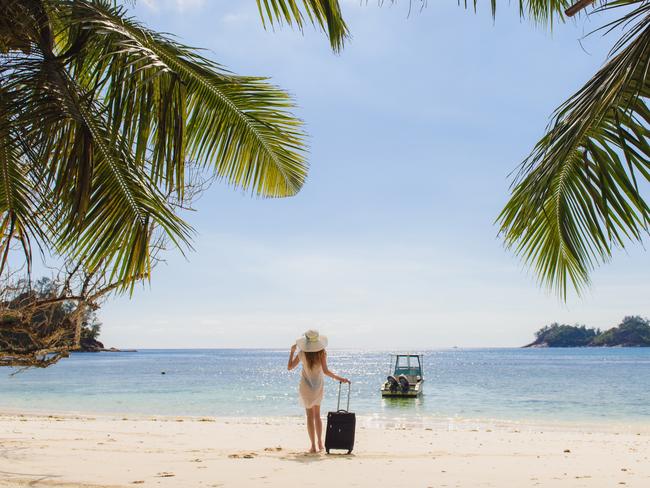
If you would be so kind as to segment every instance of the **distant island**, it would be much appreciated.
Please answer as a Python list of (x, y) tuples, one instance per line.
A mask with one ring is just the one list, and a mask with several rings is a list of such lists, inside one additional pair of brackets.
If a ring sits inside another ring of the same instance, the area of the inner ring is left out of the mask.
[(80, 348), (72, 352), (138, 352), (134, 349), (120, 349), (112, 347), (106, 348), (103, 343), (99, 340), (99, 336), (101, 329), (101, 323), (97, 319), (94, 313), (90, 316), (90, 320), (87, 320), (83, 323), (81, 331)]
[(523, 347), (650, 347), (650, 321), (639, 316), (626, 316), (619, 325), (605, 331), (593, 328), (589, 328), (584, 325), (570, 325), (554, 323), (542, 328), (535, 333), (536, 340)]

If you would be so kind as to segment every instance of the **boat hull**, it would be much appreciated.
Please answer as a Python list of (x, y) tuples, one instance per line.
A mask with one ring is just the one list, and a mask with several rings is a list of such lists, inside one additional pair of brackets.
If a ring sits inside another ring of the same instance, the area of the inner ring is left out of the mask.
[(422, 394), (423, 390), (423, 384), (424, 380), (420, 380), (415, 384), (411, 384), (408, 392), (396, 391), (391, 391), (388, 381), (382, 385), (381, 392), (382, 397), (387, 398), (417, 398)]

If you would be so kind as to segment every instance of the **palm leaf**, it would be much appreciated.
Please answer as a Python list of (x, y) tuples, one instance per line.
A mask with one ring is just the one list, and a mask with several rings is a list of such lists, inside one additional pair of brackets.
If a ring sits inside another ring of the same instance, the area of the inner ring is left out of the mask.
[[(133, 284), (133, 277), (148, 276), (151, 269), (149, 250), (153, 226), (160, 226), (177, 245), (188, 244), (188, 227), (172, 210), (164, 197), (150, 181), (140, 167), (134, 164), (130, 153), (121, 140), (114, 137), (102, 118), (100, 110), (77, 99), (73, 95), (82, 91), (77, 87), (73, 87), (61, 96), (68, 111), (79, 116), (78, 122), (86, 133), (90, 134), (94, 151), (93, 164), (87, 210), (80, 221), (76, 211), (63, 218), (57, 232), (59, 247), (63, 250), (71, 250), (74, 258), (90, 270), (107, 263), (110, 270), (109, 279)], [(75, 83), (68, 78), (69, 85)]]
[(9, 107), (10, 102), (6, 97), (12, 95), (0, 87), (0, 273), (4, 272), (12, 239), (17, 239), (24, 252), (28, 270), (31, 268), (31, 253), (30, 234), (44, 240), (45, 235), (37, 218), (38, 199), (29, 180), (28, 171), (20, 157), (21, 153), (17, 139), (11, 132), (8, 116), (12, 113)]
[[(43, 186), (52, 187), (48, 198), (57, 202), (45, 205), (33, 214), (48, 224), (48, 233), (52, 236), (58, 253), (73, 258), (87, 269), (95, 269), (101, 265), (110, 268), (109, 278), (133, 285), (133, 277), (148, 276), (150, 271), (149, 250), (152, 227), (159, 227), (178, 245), (186, 245), (188, 240), (188, 227), (172, 210), (167, 201), (141, 167), (134, 163), (130, 149), (119, 136), (109, 128), (106, 119), (106, 109), (69, 75), (57, 60), (44, 59), (22, 64), (20, 72), (13, 71), (12, 86), (20, 86), (24, 95), (17, 104), (24, 108), (15, 120), (36, 146), (42, 146), (38, 154), (33, 155), (34, 166), (47, 168), (48, 179)], [(42, 142), (40, 127), (48, 127), (53, 131)]]
[(153, 249), (163, 239), (185, 247), (191, 231), (175, 212), (182, 203), (187, 159), (196, 162), (233, 185), (261, 196), (281, 197), (295, 194), (303, 185), (307, 170), (302, 123), (289, 112), (293, 105), (289, 96), (260, 78), (235, 76), (191, 49), (147, 29), (125, 15), (125, 10), (106, 0), (87, 1), (57, 0), (13, 0), (0, 6), (0, 13), (23, 23), (0, 22), (0, 102), (10, 108), (0, 113), (0, 137), (3, 151), (0, 163), (6, 177), (0, 183), (0, 230), (4, 238), (0, 243), (0, 257), (4, 261), (11, 239), (18, 236), (28, 254), (32, 235), (63, 258), (74, 260), (87, 269), (108, 269), (108, 279), (130, 286), (150, 273)]
[(295, 25), (302, 30), (306, 21), (318, 26), (327, 33), (332, 48), (336, 53), (343, 48), (345, 41), (349, 36), (348, 28), (342, 16), (338, 0), (257, 0), (258, 9), (264, 25), (273, 25), (285, 22), (290, 26)]
[(650, 115), (647, 103), (650, 92), (648, 77), (650, 69), (650, 24), (647, 4), (643, 4), (620, 22), (636, 21), (612, 52), (612, 56), (588, 83), (559, 108), (548, 131), (522, 166), (510, 199), (498, 218), (507, 247), (513, 248), (536, 272), (542, 282), (565, 298), (569, 282), (580, 292), (589, 282), (589, 274), (597, 264), (608, 260), (614, 247), (624, 247), (628, 241), (640, 241), (649, 229), (650, 210), (638, 185), (638, 178), (650, 182), (650, 147), (648, 143)]
[(94, 44), (98, 59), (111, 59), (105, 68), (106, 103), (112, 116), (112, 125), (121, 127), (122, 132), (133, 147), (137, 160), (143, 160), (147, 148), (154, 147), (150, 158), (155, 176), (169, 178), (176, 174), (185, 156), (211, 165), (219, 175), (231, 184), (263, 196), (280, 197), (294, 195), (303, 185), (307, 171), (301, 122), (288, 112), (294, 104), (286, 93), (268, 84), (264, 79), (231, 75), (219, 65), (199, 55), (194, 51), (143, 27), (133, 20), (124, 18), (119, 11), (100, 3), (74, 2), (79, 27), (92, 33), (90, 44)]

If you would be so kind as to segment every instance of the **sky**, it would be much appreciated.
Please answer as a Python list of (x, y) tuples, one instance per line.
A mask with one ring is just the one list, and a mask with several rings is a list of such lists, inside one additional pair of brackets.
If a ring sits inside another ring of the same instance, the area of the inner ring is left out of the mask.
[(519, 346), (531, 341), (535, 330), (550, 322), (579, 323), (609, 329), (628, 314), (650, 315), (649, 253), (640, 245), (633, 245), (592, 274), (593, 284), (582, 298), (571, 294), (566, 303), (537, 285), (536, 277), (501, 243), (494, 221), (509, 196), (510, 175), (542, 134), (554, 109), (585, 82), (602, 63), (614, 39), (585, 35), (602, 23), (598, 15), (554, 26), (553, 32), (519, 19), (516, 5), (500, 4), (494, 23), (486, 1), (475, 14), (450, 1), (429, 2), (425, 10), (408, 13), (408, 1), (378, 6), (376, 2), (342, 1), (342, 8), (353, 37), (340, 54), (332, 54), (326, 38), (317, 30), (263, 29), (254, 0), (139, 0), (131, 13), (150, 28), (174, 34), (180, 42), (207, 49), (204, 54), (238, 74), (266, 76), (293, 95), (309, 135), (309, 178), (299, 195), (286, 199), (259, 199), (217, 182), (196, 204), (197, 212), (187, 216), (195, 229), (194, 251), (183, 257), (179, 252), (168, 252), (166, 263), (156, 269), (151, 284), (129, 296), (112, 299), (101, 309), (102, 339), (107, 346), (147, 348), (289, 347), (305, 329), (316, 328), (330, 337), (330, 347), (400, 349)]

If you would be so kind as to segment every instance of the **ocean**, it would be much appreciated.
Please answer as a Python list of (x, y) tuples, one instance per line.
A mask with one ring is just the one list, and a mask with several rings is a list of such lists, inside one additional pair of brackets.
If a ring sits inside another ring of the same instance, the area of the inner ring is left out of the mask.
[[(370, 419), (421, 422), (435, 419), (630, 423), (650, 422), (650, 348), (503, 349), (460, 349), (417, 351), (424, 354), (424, 395), (418, 399), (381, 399), (379, 388), (390, 369), (388, 352), (340, 350), (328, 351), (330, 369), (352, 379), (351, 410)], [(133, 353), (77, 353), (44, 370), (32, 369), (13, 375), (11, 369), (0, 369), (0, 410), (11, 411), (69, 412), (187, 416), (282, 417), (304, 415), (296, 395), (300, 368), (288, 373), (286, 366), (288, 350), (232, 349), (195, 350), (143, 350)], [(337, 383), (327, 378), (323, 412), (336, 408)]]

